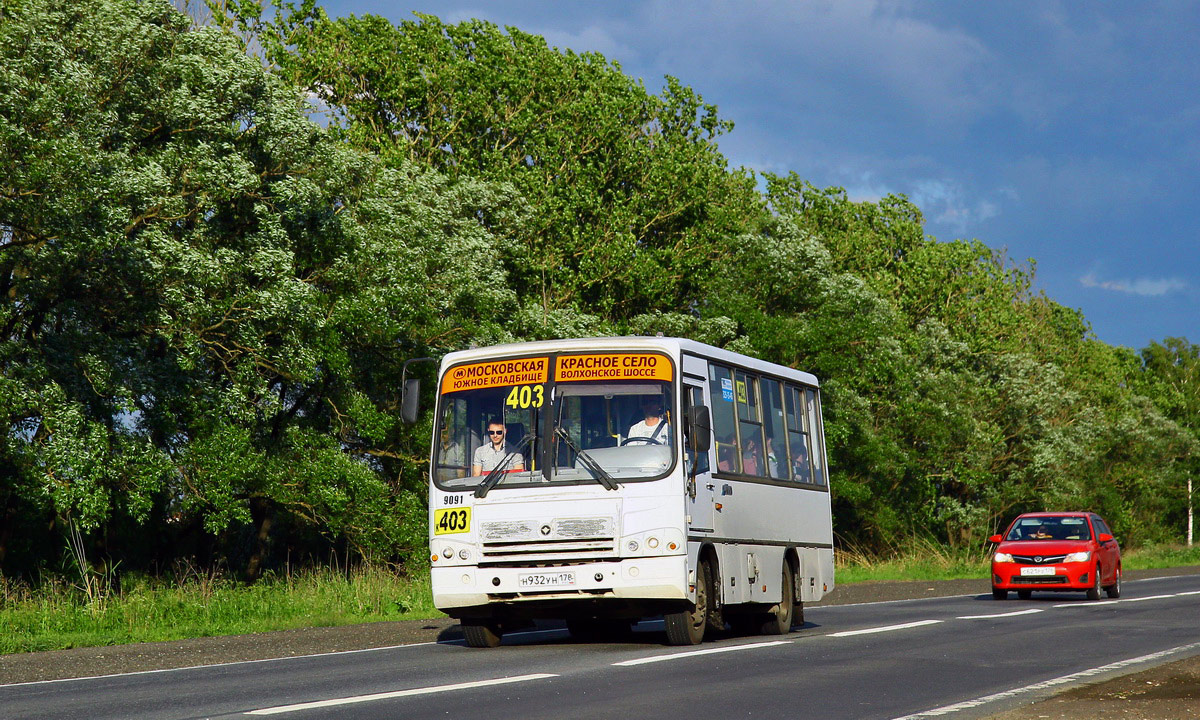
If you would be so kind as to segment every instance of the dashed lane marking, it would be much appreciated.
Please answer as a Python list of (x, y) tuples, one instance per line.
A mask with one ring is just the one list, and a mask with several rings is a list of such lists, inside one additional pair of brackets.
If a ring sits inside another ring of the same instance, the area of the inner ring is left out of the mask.
[(426, 687), (317, 701), (252, 710), (244, 713), (250, 715), (274, 715), (311, 709), (331, 707), (405, 697), (508, 684), (558, 677), (554, 674), (532, 674), (439, 686)]
[(1028, 685), (954, 704), (900, 717), (892, 720), (918, 720), (946, 715), (978, 707), (992, 702), (1014, 698), (1018, 696), (1044, 690), (1134, 665), (1155, 661), (1176, 654), (1200, 648), (1200, 643), (1193, 643), (1158, 652), (1112, 663), (1037, 683)]
[(768, 642), (721, 647), (687, 652), (681, 652), (659, 655), (612, 663), (613, 666), (621, 666), (626, 667), (671, 660), (684, 659), (706, 655), (754, 649), (791, 644), (793, 641), (772, 641)]
[(827, 634), (827, 637), (846, 637), (858, 635), (879, 633), (905, 629), (940, 623), (944, 621), (941, 620), (922, 620), (908, 623), (864, 629)]
[(955, 619), (963, 620), (988, 619), (1011, 617), (1039, 613), (1045, 610), (1038, 608), (1029, 609), (1002, 613), (979, 615), (960, 616)]

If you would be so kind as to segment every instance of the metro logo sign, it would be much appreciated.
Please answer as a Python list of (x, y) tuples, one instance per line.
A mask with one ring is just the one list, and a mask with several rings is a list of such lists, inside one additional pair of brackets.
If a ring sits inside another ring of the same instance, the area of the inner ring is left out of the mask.
[(451, 369), (444, 375), (441, 390), (442, 394), (464, 390), (522, 385), (541, 384), (547, 382), (549, 359), (546, 357), (496, 361), (457, 366)]
[(671, 362), (664, 356), (656, 354), (611, 354), (564, 355), (558, 358), (554, 380), (561, 382), (607, 380), (621, 380), (644, 379), (670, 381), (674, 378)]

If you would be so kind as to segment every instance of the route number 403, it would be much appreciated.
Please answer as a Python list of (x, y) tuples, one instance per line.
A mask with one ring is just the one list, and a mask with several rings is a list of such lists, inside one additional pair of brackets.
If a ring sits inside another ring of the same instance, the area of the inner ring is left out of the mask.
[(450, 509), (436, 509), (434, 516), (434, 535), (461, 533), (470, 532), (470, 507)]
[(507, 407), (526, 409), (531, 407), (538, 408), (542, 407), (544, 400), (544, 386), (540, 385), (526, 385), (522, 386), (514, 386), (507, 397), (505, 403)]

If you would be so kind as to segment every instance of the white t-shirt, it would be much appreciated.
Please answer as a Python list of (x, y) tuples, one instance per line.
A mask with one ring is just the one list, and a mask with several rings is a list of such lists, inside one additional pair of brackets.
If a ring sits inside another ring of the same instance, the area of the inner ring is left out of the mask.
[(627, 434), (627, 438), (640, 437), (652, 438), (661, 444), (667, 444), (670, 439), (670, 431), (669, 424), (664, 418), (660, 418), (658, 422), (654, 425), (648, 425), (645, 420), (639, 422), (631, 426)]

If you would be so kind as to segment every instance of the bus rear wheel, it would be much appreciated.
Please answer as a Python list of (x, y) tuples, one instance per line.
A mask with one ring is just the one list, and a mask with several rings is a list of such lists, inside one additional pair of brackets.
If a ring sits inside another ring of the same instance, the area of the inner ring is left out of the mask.
[(762, 633), (769, 635), (781, 635), (789, 633), (793, 624), (795, 605), (795, 595), (794, 572), (790, 563), (785, 561), (783, 566), (781, 596), (781, 602), (767, 613), (766, 619), (762, 626)]
[(500, 645), (503, 632), (498, 623), (493, 621), (475, 620), (462, 620), (462, 629), (467, 645), (474, 648), (493, 648)]
[(664, 614), (664, 619), (667, 635), (668, 643), (672, 645), (695, 645), (702, 642), (709, 617), (711, 601), (710, 573), (707, 561), (702, 560), (698, 563), (696, 571), (696, 600), (693, 609)]

